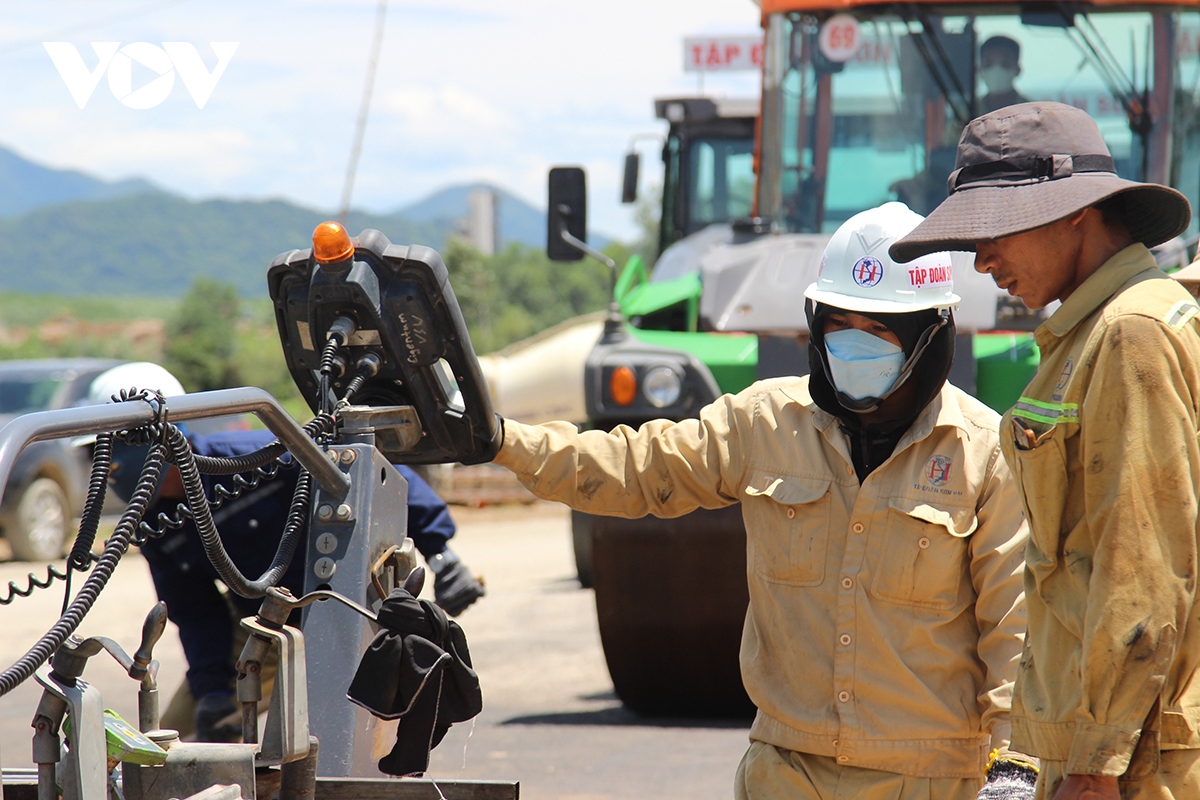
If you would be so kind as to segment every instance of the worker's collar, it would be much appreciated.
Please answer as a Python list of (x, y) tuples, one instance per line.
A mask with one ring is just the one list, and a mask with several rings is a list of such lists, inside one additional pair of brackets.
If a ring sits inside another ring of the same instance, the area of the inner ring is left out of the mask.
[(971, 429), (967, 424), (960, 404), (950, 384), (946, 381), (937, 396), (933, 398), (916, 418), (908, 430), (898, 443), (896, 449), (898, 451), (910, 443), (922, 440), (928, 436), (937, 428), (952, 427), (960, 430), (966, 439), (970, 439)]
[[(901, 444), (926, 438), (936, 427), (954, 427), (962, 431), (969, 440), (971, 430), (968, 425), (952, 388), (948, 382), (943, 385), (940, 392), (923, 408), (901, 440)], [(808, 381), (801, 384), (790, 386), (781, 390), (788, 398), (810, 410), (813, 415), (813, 424), (825, 433), (832, 426), (840, 424), (838, 418), (820, 408), (812, 398), (808, 390)]]
[(1034, 334), (1039, 346), (1046, 347), (1051, 337), (1061, 338), (1090, 316), (1133, 277), (1147, 270), (1158, 268), (1151, 252), (1142, 243), (1134, 243), (1113, 255), (1079, 286)]

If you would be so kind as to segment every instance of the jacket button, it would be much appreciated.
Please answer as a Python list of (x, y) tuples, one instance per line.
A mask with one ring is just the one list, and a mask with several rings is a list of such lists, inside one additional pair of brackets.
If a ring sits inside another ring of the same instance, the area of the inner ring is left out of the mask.
[(865, 526), (860, 522), (853, 523), (852, 529), (854, 533), (861, 533), (865, 530)]
[(788, 519), (794, 519), (796, 515), (795, 509), (790, 506), (787, 510), (786, 515)]
[(928, 537), (921, 537), (918, 542), (920, 548), (925, 549), (929, 547), (930, 541)]
[(853, 580), (849, 577), (844, 577), (841, 582), (842, 587), (845, 589), (849, 589), (853, 588)]
[(848, 691), (842, 690), (844, 691), (839, 692), (838, 697), (839, 701), (846, 702), (850, 699), (850, 695)]
[(845, 755), (841, 755), (837, 756), (838, 763), (845, 763), (849, 761), (849, 757)]
[(855, 473), (854, 467), (851, 465), (852, 466), (847, 466), (847, 470), (846, 470), (848, 475), (854, 475)]
[(850, 644), (852, 640), (850, 635), (846, 634), (842, 634), (839, 640), (841, 644), (845, 646)]
[(839, 739), (833, 739), (832, 744), (835, 748), (839, 746)]

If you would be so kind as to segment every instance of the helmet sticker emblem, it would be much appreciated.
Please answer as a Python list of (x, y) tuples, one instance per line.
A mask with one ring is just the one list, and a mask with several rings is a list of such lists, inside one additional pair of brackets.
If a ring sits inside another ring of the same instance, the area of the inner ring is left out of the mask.
[(941, 486), (945, 484), (949, 481), (951, 472), (952, 461), (949, 457), (939, 454), (930, 458), (925, 467), (925, 476), (929, 483), (934, 486)]
[(857, 260), (852, 269), (852, 277), (858, 285), (868, 288), (876, 286), (882, 280), (884, 270), (882, 262), (878, 259), (870, 256), (866, 256)]
[(864, 254), (870, 254), (881, 245), (891, 240), (886, 234), (879, 237), (872, 242), (867, 241), (862, 231), (856, 231), (854, 235), (858, 240)]

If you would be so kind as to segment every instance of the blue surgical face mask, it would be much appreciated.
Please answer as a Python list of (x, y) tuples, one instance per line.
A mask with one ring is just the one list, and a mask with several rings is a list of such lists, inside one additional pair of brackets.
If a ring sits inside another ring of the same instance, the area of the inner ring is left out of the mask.
[(857, 401), (870, 397), (881, 397), (892, 388), (904, 365), (905, 357), (902, 348), (865, 331), (857, 329), (845, 329), (825, 335), (824, 340), (831, 377), (836, 389)]

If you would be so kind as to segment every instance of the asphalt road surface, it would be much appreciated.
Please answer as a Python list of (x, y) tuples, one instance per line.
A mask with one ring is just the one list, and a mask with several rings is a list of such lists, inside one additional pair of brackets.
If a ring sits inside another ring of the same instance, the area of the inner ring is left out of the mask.
[[(648, 719), (627, 712), (614, 695), (597, 635), (594, 596), (575, 581), (566, 510), (541, 504), (481, 510), (453, 509), (460, 528), (454, 546), (467, 564), (486, 579), (488, 595), (460, 617), (484, 691), (485, 709), (475, 723), (455, 725), (433, 755), (430, 775), (436, 779), (489, 779), (521, 781), (521, 798), (579, 800), (688, 798), (702, 800), (731, 797), (733, 773), (747, 744), (748, 722)], [(78, 633), (111, 636), (132, 651), (138, 644), (141, 622), (156, 599), (144, 561), (134, 553), (126, 557)], [(0, 669), (18, 659), (56, 619), (62, 602), (61, 584), (0, 608)], [(0, 762), (6, 767), (30, 767), (30, 723), (41, 689), (31, 680), (0, 699)], [(136, 685), (105, 655), (92, 658), (84, 677), (101, 689), (106, 704), (136, 724)], [(162, 666), (163, 706), (183, 675), (184, 661), (173, 627), (154, 651)], [(0, 563), (0, 586), (25, 577), (29, 564)]]

